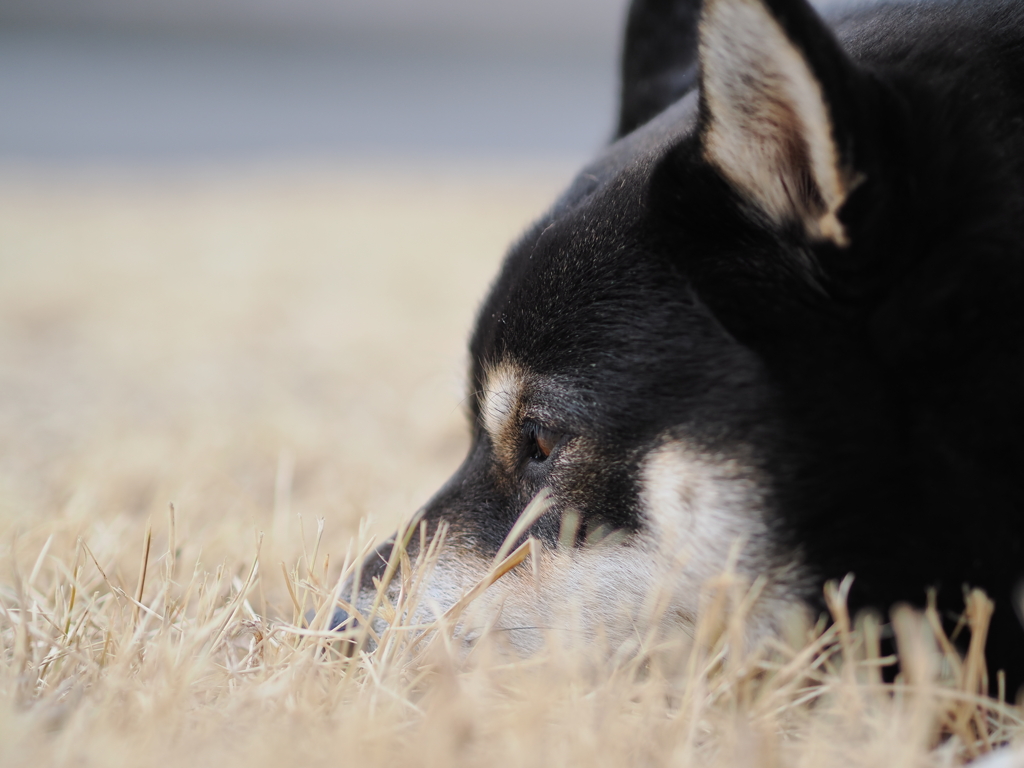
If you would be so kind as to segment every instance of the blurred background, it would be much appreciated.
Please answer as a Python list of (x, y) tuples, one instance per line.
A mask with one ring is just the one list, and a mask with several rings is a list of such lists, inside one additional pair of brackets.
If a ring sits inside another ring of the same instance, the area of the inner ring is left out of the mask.
[(0, 552), (30, 571), (44, 547), (55, 557), (74, 552), (79, 535), (130, 590), (144, 527), (153, 520), (154, 553), (169, 545), (169, 502), (174, 502), (180, 556), (245, 569), (258, 532), (266, 533), (262, 557), (293, 563), (324, 520), (323, 548), (337, 569), (357, 532), (380, 538), (427, 500), (457, 466), (466, 448), (465, 345), (474, 313), (509, 244), (540, 213), (612, 131), (623, 0), (335, 0), (0, 0)]
[(0, 162), (47, 163), (283, 161), (346, 157), (555, 158), (571, 162), (585, 159), (610, 133), (615, 96), (615, 71), (625, 0), (241, 0), (0, 0)]

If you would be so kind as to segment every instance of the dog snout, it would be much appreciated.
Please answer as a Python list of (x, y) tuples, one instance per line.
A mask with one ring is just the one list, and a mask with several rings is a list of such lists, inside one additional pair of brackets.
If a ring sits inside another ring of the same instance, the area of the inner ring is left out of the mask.
[[(364, 559), (359, 569), (343, 583), (336, 596), (337, 600), (344, 602), (357, 611), (365, 613), (370, 607), (372, 596), (376, 591), (375, 580), (383, 579), (394, 547), (394, 537), (391, 537), (373, 549)], [(359, 625), (358, 618), (339, 605), (335, 605), (329, 626), (329, 630), (338, 631), (356, 629)]]
[[(343, 587), (341, 594), (342, 599), (348, 599), (354, 595), (359, 595), (365, 590), (373, 588), (375, 579), (383, 579), (395, 545), (395, 537), (392, 536), (373, 549), (365, 558), (359, 571), (346, 584), (347, 590)], [(359, 583), (353, 591), (353, 578), (359, 578)]]

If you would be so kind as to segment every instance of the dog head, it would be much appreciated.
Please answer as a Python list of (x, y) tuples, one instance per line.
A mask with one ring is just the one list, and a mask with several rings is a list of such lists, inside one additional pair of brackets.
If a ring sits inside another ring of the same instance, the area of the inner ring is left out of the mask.
[[(821, 585), (803, 550), (806, 509), (864, 502), (856, 483), (861, 459), (836, 454), (884, 425), (874, 405), (880, 387), (877, 370), (865, 364), (864, 331), (897, 273), (910, 269), (922, 245), (913, 201), (893, 204), (915, 172), (903, 138), (911, 133), (894, 88), (851, 63), (831, 32), (802, 0), (706, 0), (697, 29), (677, 29), (679, 44), (663, 62), (633, 61), (645, 41), (629, 41), (622, 123), (630, 128), (585, 169), (551, 210), (512, 249), (481, 310), (470, 346), (469, 403), (472, 446), (460, 469), (414, 519), (429, 533), (446, 528), (447, 546), (427, 590), (436, 612), (445, 610), (488, 573), (496, 557), (529, 535), (540, 543), (533, 568), (515, 568), (488, 592), (495, 619), (523, 649), (538, 643), (536, 628), (557, 627), (571, 598), (586, 625), (626, 635), (652, 616), (652, 587), (659, 585), (657, 621), (686, 626), (699, 614), (703, 584), (728, 570), (759, 586), (750, 625), (754, 634), (775, 631), (786, 606), (802, 604)], [(351, 590), (356, 608), (364, 612), (391, 551), (388, 544), (372, 555)], [(513, 531), (524, 509), (543, 492), (545, 511), (523, 531)], [(631, 28), (642, 28), (646, 4), (635, 5)]]

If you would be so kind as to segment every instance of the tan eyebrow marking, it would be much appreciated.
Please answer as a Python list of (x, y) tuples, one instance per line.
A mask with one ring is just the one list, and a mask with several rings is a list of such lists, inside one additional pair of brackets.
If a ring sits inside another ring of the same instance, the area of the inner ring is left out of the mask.
[(508, 362), (502, 362), (486, 368), (484, 376), (484, 385), (479, 395), (480, 409), (483, 424), (491, 439), (496, 451), (502, 459), (509, 461), (514, 457), (518, 444), (518, 432), (515, 428), (524, 388), (525, 377), (520, 368)]

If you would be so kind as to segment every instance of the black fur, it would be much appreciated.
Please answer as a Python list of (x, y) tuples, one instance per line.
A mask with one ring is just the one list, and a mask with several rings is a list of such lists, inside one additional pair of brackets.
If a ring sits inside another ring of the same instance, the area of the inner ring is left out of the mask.
[(428, 521), (447, 520), (484, 552), (495, 552), (525, 503), (546, 484), (554, 488), (557, 509), (534, 532), (554, 543), (561, 509), (580, 510), (586, 530), (602, 525), (633, 531), (641, 526), (637, 476), (641, 459), (668, 433), (709, 451), (744, 451), (754, 471), (770, 478), (767, 503), (775, 529), (768, 546), (804, 559), (813, 581), (804, 598), (817, 601), (823, 581), (855, 573), (851, 604), (887, 610), (897, 600), (922, 604), (928, 587), (937, 587), (940, 607), (951, 616), (961, 611), (963, 585), (983, 587), (997, 602), (989, 643), (991, 667), (1006, 669), (1012, 691), (1024, 680), (1024, 639), (1011, 595), (1024, 572), (1024, 8), (1011, 2), (958, 2), (865, 6), (825, 25), (803, 0), (764, 0), (770, 11), (806, 58), (825, 95), (840, 159), (863, 176), (839, 212), (850, 246), (812, 239), (797, 225), (768, 223), (706, 160), (701, 141), (706, 122), (696, 63), (698, 8), (692, 1), (636, 0), (629, 18), (619, 139), (579, 176), (567, 193), (513, 248), (481, 312), (471, 345), (473, 389), (484, 386), (484, 366), (505, 358), (524, 361), (543, 383), (528, 395), (550, 429), (595, 447), (590, 468), (560, 471), (558, 448), (547, 461), (526, 460), (513, 472), (498, 464), (477, 412), (473, 447), (463, 466), (425, 510)]
[(698, 71), (697, 58), (697, 25), (700, 9), (699, 2), (681, 2), (677, 0), (635, 0), (630, 8), (627, 23), (625, 46), (622, 59), (621, 103), (616, 138), (620, 138), (633, 131), (697, 86)]

